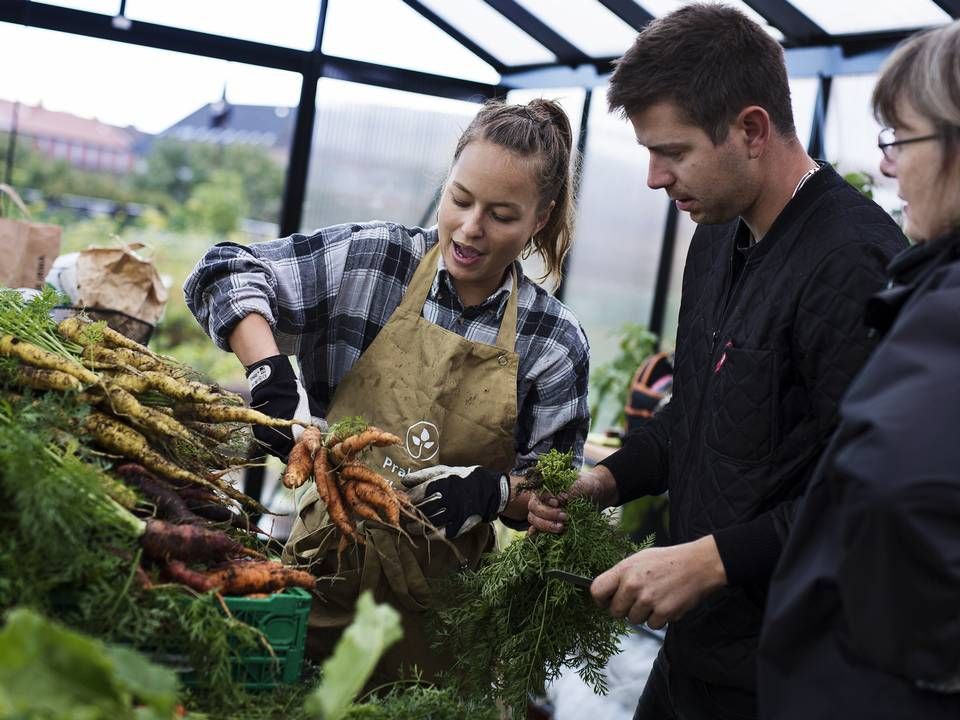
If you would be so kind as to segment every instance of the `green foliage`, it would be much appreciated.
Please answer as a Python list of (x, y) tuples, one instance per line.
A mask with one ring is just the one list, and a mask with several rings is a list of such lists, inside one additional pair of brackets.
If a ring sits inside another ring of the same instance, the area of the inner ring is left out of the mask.
[(316, 713), (325, 720), (340, 720), (367, 681), (385, 650), (402, 637), (400, 616), (393, 608), (385, 604), (375, 605), (372, 594), (368, 591), (361, 594), (357, 601), (354, 619), (338, 641), (333, 654), (323, 665), (321, 683), (307, 699), (305, 707), (308, 713)]
[(147, 159), (147, 170), (136, 178), (136, 188), (170, 198), (168, 210), (172, 211), (175, 206), (185, 204), (200, 187), (214, 182), (217, 171), (241, 179), (244, 199), (252, 217), (266, 221), (277, 221), (279, 217), (279, 206), (283, 185), (283, 168), (267, 151), (259, 147), (243, 145), (218, 145), (203, 143), (189, 143), (164, 137), (155, 142)]
[(438, 688), (434, 686), (417, 685), (413, 687), (396, 687), (384, 696), (372, 696), (365, 703), (351, 707), (344, 716), (345, 720), (461, 720), (467, 717), (471, 720), (499, 720), (500, 714), (491, 702), (461, 699), (452, 688)]
[(873, 190), (875, 186), (875, 181), (870, 173), (854, 171), (843, 175), (843, 179), (868, 198), (873, 199)]
[[(563, 535), (541, 533), (514, 541), (500, 553), (486, 555), (477, 571), (467, 571), (449, 580), (448, 585), (435, 595), (444, 602), (437, 610), (436, 625), (439, 643), (451, 648), (458, 659), (450, 678), (465, 698), (490, 705), (496, 697), (502, 699), (511, 709), (515, 717), (523, 717), (528, 693), (542, 693), (545, 683), (557, 677), (564, 667), (576, 667), (580, 676), (598, 692), (607, 692), (603, 669), (610, 657), (618, 651), (620, 637), (628, 631), (624, 620), (615, 620), (595, 605), (585, 590), (556, 579), (545, 579), (546, 569), (560, 569), (591, 578), (639, 549), (586, 498), (576, 498), (567, 503), (568, 529)], [(556, 477), (570, 472), (569, 454), (564, 467), (555, 455), (544, 456), (537, 469), (546, 487), (563, 486), (569, 479)]]
[(241, 219), (249, 213), (249, 204), (243, 186), (243, 180), (237, 173), (221, 170), (215, 170), (209, 180), (196, 186), (186, 204), (188, 226), (225, 236), (237, 230)]
[(621, 337), (618, 354), (609, 362), (598, 367), (591, 373), (590, 392), (592, 401), (591, 415), (595, 423), (607, 398), (617, 401), (618, 407), (613, 422), (617, 425), (623, 425), (625, 418), (623, 407), (634, 374), (644, 359), (656, 350), (657, 337), (641, 325), (630, 323), (623, 326), (620, 330)]
[(55, 305), (63, 304), (65, 298), (48, 286), (43, 289), (39, 295), (26, 302), (18, 291), (0, 288), (0, 334), (10, 334), (48, 351), (69, 358), (79, 357), (82, 348), (75, 343), (66, 340), (57, 333), (55, 325), (50, 317), (50, 312)]
[(0, 716), (44, 720), (157, 720), (173, 718), (176, 704), (177, 681), (173, 672), (155, 665), (136, 652), (127, 648), (108, 645), (58, 625), (29, 610), (19, 609), (10, 612), (0, 636)]

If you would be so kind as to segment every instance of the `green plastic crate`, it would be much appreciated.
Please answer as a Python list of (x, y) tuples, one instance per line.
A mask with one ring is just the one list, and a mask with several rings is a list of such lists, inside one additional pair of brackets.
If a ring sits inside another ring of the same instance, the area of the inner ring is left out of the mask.
[[(269, 689), (278, 685), (296, 683), (300, 678), (305, 651), (307, 623), (312, 597), (307, 591), (299, 588), (290, 588), (264, 598), (224, 597), (224, 602), (235, 618), (261, 631), (275, 652), (273, 657), (260, 646), (255, 653), (244, 654), (234, 665), (234, 678), (247, 689)], [(152, 659), (174, 669), (186, 686), (198, 685), (197, 669), (192, 667), (187, 656), (176, 652), (151, 654)]]

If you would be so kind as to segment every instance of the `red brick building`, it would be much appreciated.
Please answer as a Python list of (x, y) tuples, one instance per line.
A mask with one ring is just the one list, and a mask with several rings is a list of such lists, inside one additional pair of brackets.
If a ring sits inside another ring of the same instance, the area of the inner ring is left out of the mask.
[(23, 142), (48, 157), (65, 160), (79, 169), (123, 174), (132, 171), (135, 161), (134, 146), (141, 135), (134, 127), (122, 128), (110, 125), (93, 118), (84, 118), (69, 113), (52, 111), (40, 106), (33, 106), (0, 99), (0, 132), (10, 133), (16, 121), (18, 143)]

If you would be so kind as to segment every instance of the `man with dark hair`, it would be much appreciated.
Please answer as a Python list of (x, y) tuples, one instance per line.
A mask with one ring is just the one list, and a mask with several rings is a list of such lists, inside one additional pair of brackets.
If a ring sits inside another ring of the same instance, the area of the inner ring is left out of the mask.
[[(592, 496), (602, 508), (670, 490), (670, 546), (640, 551), (596, 578), (590, 591), (612, 615), (659, 628), (669, 623), (665, 642), (637, 708), (636, 718), (748, 718), (756, 716), (756, 650), (768, 583), (804, 488), (836, 422), (838, 400), (872, 349), (862, 317), (867, 298), (882, 285), (886, 264), (907, 242), (885, 211), (844, 182), (829, 165), (811, 160), (795, 134), (782, 49), (765, 31), (738, 11), (719, 5), (691, 4), (651, 23), (617, 64), (609, 89), (610, 107), (630, 119), (639, 143), (649, 150), (648, 186), (662, 189), (698, 223), (684, 269), (672, 402), (624, 442), (624, 447), (578, 480), (572, 493)], [(529, 522), (542, 531), (562, 532), (566, 517), (559, 497), (531, 502)]]

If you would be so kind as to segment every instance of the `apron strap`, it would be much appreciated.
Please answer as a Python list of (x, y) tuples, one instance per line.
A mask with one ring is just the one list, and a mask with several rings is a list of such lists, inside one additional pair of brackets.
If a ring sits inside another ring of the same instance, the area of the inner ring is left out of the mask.
[[(438, 241), (423, 257), (419, 263), (403, 298), (396, 311), (405, 311), (421, 315), (423, 307), (437, 273), (437, 267), (440, 255), (440, 242)], [(513, 283), (507, 304), (494, 345), (510, 352), (514, 352), (517, 328), (519, 276), (514, 262), (511, 269)]]

